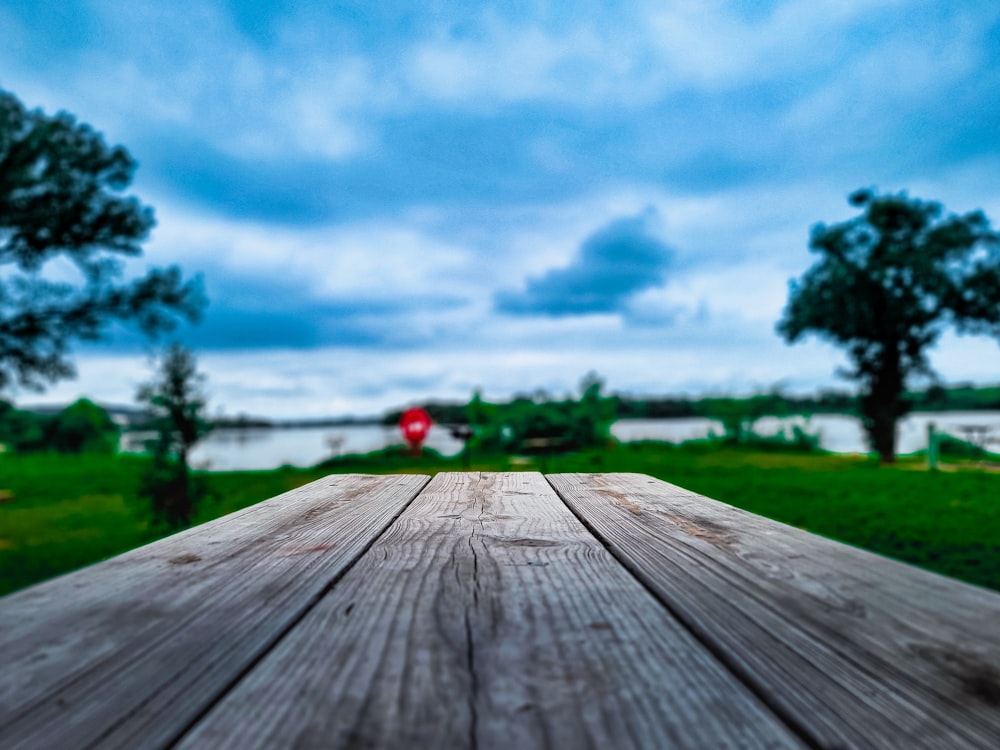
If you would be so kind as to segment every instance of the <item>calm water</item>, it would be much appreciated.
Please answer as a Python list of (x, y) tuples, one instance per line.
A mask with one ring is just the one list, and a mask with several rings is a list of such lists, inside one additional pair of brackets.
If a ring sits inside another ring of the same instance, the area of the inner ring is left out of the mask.
[[(313, 465), (331, 456), (352, 453), (364, 453), (402, 442), (398, 428), (375, 425), (354, 425), (338, 427), (262, 430), (220, 430), (212, 433), (192, 451), (193, 464), (216, 470), (244, 470), (273, 468), (286, 464), (305, 467)], [(783, 418), (767, 417), (758, 420), (754, 429), (761, 434), (773, 434), (797, 424), (812, 433), (819, 433), (821, 447), (831, 451), (848, 453), (868, 451), (858, 419), (843, 415), (818, 415), (807, 419), (796, 417)], [(927, 423), (934, 422), (939, 429), (963, 437), (962, 427), (973, 425), (993, 427), (992, 435), (1000, 437), (1000, 411), (913, 413), (900, 422), (897, 451), (909, 453), (926, 448)], [(612, 435), (624, 442), (649, 439), (675, 442), (704, 437), (711, 432), (722, 433), (722, 423), (705, 418), (639, 419), (619, 420), (612, 425)], [(445, 455), (457, 455), (462, 447), (461, 442), (453, 439), (445, 428), (438, 426), (431, 429), (426, 445)], [(123, 446), (124, 450), (141, 450), (140, 436), (130, 436)]]
[[(312, 466), (327, 458), (337, 455), (365, 453), (403, 442), (398, 426), (385, 427), (378, 425), (350, 425), (341, 427), (313, 427), (290, 429), (217, 430), (211, 433), (192, 450), (191, 459), (193, 465), (220, 471), (235, 470), (270, 469), (286, 464), (303, 467)], [(462, 443), (452, 438), (446, 428), (436, 426), (431, 429), (425, 445), (445, 455), (456, 455), (462, 450)], [(143, 434), (135, 433), (134, 438), (123, 441), (123, 449), (127, 451), (142, 451)]]
[[(771, 435), (784, 431), (790, 435), (792, 426), (798, 425), (810, 433), (820, 435), (820, 447), (833, 452), (854, 453), (869, 451), (859, 419), (845, 415), (831, 414), (809, 417), (763, 417), (753, 427), (758, 434)], [(933, 422), (939, 430), (958, 436), (968, 438), (961, 428), (971, 426), (993, 427), (991, 434), (1000, 438), (1000, 411), (977, 411), (973, 412), (913, 412), (898, 423), (897, 450), (901, 455), (926, 449), (928, 424)], [(620, 420), (612, 425), (612, 435), (625, 442), (646, 439), (663, 440), (677, 442), (689, 439), (707, 437), (711, 430), (720, 435), (724, 432), (720, 422), (703, 418), (686, 418), (671, 420)]]

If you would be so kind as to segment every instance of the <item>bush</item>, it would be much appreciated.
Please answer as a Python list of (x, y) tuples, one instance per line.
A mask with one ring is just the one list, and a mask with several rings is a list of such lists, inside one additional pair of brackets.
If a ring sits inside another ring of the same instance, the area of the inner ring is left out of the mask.
[(536, 403), (527, 399), (519, 399), (500, 408), (492, 421), (479, 427), (475, 442), (477, 451), (515, 453), (525, 451), (532, 441), (549, 440), (553, 449), (566, 452), (598, 447), (608, 442), (610, 433), (609, 429), (613, 414), (610, 402), (598, 397), (588, 398), (586, 396), (579, 401), (565, 401)]
[(991, 453), (982, 447), (945, 433), (938, 433), (936, 437), (939, 456), (957, 459), (993, 459), (1000, 458), (997, 454)]
[(121, 431), (105, 410), (87, 399), (80, 399), (64, 409), (47, 425), (45, 440), (47, 449), (62, 453), (93, 453), (114, 454), (117, 450)]
[(9, 402), (0, 400), (0, 446), (14, 453), (24, 453), (45, 450), (45, 432), (47, 424), (52, 418), (17, 409)]
[(121, 431), (105, 410), (87, 399), (80, 399), (54, 416), (47, 416), (16, 409), (10, 402), (0, 401), (0, 443), (15, 453), (23, 453), (47, 451), (69, 454), (90, 453), (112, 454), (117, 452)]

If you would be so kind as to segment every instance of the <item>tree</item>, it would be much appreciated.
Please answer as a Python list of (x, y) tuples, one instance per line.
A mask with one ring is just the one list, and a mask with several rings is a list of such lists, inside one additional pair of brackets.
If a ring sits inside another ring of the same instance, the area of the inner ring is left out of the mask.
[(14, 95), (0, 89), (0, 389), (16, 384), (35, 389), (75, 374), (67, 353), (72, 340), (100, 340), (111, 321), (134, 323), (145, 335), (154, 336), (175, 327), (178, 315), (195, 322), (204, 306), (199, 279), (184, 281), (178, 268), (152, 269), (140, 278), (123, 282), (124, 258), (141, 256), (140, 242), (145, 239), (154, 223), (153, 212), (135, 198), (119, 194), (129, 186), (136, 164), (123, 146), (108, 147), (100, 134), (63, 111), (50, 117), (38, 110), (28, 111)]
[(611, 423), (614, 419), (614, 401), (602, 395), (603, 381), (594, 373), (589, 373), (581, 382), (579, 400), (569, 399), (558, 401), (550, 400), (539, 402), (528, 396), (517, 397), (505, 405), (485, 404), (477, 392), (468, 407), (469, 422), (476, 427), (475, 447), (485, 452), (500, 451), (510, 452), (531, 450), (557, 452), (575, 451), (597, 447), (607, 442)]
[(151, 466), (143, 478), (139, 494), (150, 499), (155, 522), (174, 528), (190, 525), (198, 501), (207, 495), (204, 483), (190, 474), (188, 457), (193, 446), (212, 429), (206, 417), (207, 397), (204, 391), (205, 376), (197, 371), (196, 359), (190, 351), (175, 343), (168, 348), (159, 361), (154, 379), (138, 388), (137, 400), (145, 404), (152, 414), (152, 423), (157, 432), (157, 438), (153, 443)]
[(605, 443), (610, 435), (610, 427), (615, 418), (614, 407), (614, 400), (603, 395), (604, 381), (596, 372), (590, 371), (582, 379), (580, 385), (580, 398), (573, 411), (573, 425), (572, 438), (574, 442), (582, 447), (595, 447)]
[(46, 428), (51, 419), (46, 417), (23, 410), (16, 409), (11, 402), (0, 399), (0, 452), (7, 450), (17, 453), (24, 453), (40, 450), (44, 450), (46, 446), (45, 439)]
[(998, 237), (981, 211), (943, 217), (941, 204), (909, 198), (906, 194), (880, 195), (862, 189), (849, 196), (850, 204), (862, 210), (861, 216), (830, 226), (819, 224), (811, 232), (810, 248), (821, 257), (798, 282), (791, 282), (789, 300), (776, 330), (791, 343), (811, 333), (845, 347), (853, 367), (842, 374), (861, 383), (861, 417), (871, 445), (883, 462), (894, 462), (897, 420), (911, 408), (902, 395), (911, 376), (934, 377), (926, 354), (948, 326), (962, 333), (1000, 335), (1000, 262)]
[(117, 452), (120, 435), (120, 430), (106, 410), (87, 399), (80, 399), (64, 409), (48, 423), (45, 434), (45, 448), (62, 453), (98, 453), (111, 454)]

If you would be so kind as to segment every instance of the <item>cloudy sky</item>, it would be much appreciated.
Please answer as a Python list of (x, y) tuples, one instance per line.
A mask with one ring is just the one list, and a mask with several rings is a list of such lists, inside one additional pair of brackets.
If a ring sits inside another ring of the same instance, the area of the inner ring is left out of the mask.
[[(554, 2), (519, 0), (504, 3), (283, 0), (4, 0), (0, 5), (0, 84), (31, 107), (70, 111), (131, 151), (140, 164), (132, 190), (155, 209), (158, 223), (142, 261), (203, 274), (211, 304), (204, 324), (181, 332), (209, 375), (214, 410), (282, 416), (370, 413), (431, 397), (466, 399), (478, 387), (490, 399), (543, 389), (558, 395), (574, 391), (587, 371), (597, 371), (611, 390), (638, 394), (747, 392), (780, 384), (794, 391), (834, 385), (843, 354), (821, 341), (786, 346), (774, 332), (791, 280), (813, 262), (806, 243), (811, 225), (851, 217), (846, 195), (863, 185), (940, 201), (954, 213), (980, 208), (1000, 223), (1000, 5), (980, 0), (865, 0)], [(143, 346), (122, 341), (76, 349), (80, 377), (29, 400), (58, 401), (81, 394), (125, 404), (148, 372)], [(946, 337), (931, 359), (945, 380), (1000, 381), (1000, 349), (994, 340)]]

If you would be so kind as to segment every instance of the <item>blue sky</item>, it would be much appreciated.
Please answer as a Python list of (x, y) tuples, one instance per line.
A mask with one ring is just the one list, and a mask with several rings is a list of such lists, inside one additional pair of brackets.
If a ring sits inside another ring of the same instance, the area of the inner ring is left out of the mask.
[[(812, 224), (849, 218), (848, 193), (866, 186), (942, 201), (954, 213), (980, 208), (1000, 222), (1000, 7), (993, 3), (910, 0), (789, 0), (785, 2), (511, 2), (502, 4), (243, 1), (6, 0), (0, 7), (0, 85), (32, 107), (70, 111), (131, 151), (140, 164), (132, 191), (155, 209), (158, 221), (142, 261), (202, 273), (212, 305), (202, 326), (181, 332), (208, 371), (214, 409), (281, 416), (374, 412), (431, 397), (466, 399), (478, 387), (491, 399), (541, 388), (558, 395), (574, 391), (587, 371), (599, 372), (612, 390), (634, 393), (748, 392), (781, 384), (795, 391), (834, 385), (843, 354), (820, 341), (787, 347), (773, 331), (786, 299), (788, 281), (809, 267), (808, 234)], [(114, 344), (78, 348), (79, 377), (30, 400), (61, 400), (81, 393), (126, 404), (148, 371), (143, 346), (125, 337)], [(945, 380), (1000, 380), (1000, 349), (994, 340), (946, 336), (930, 358)]]

